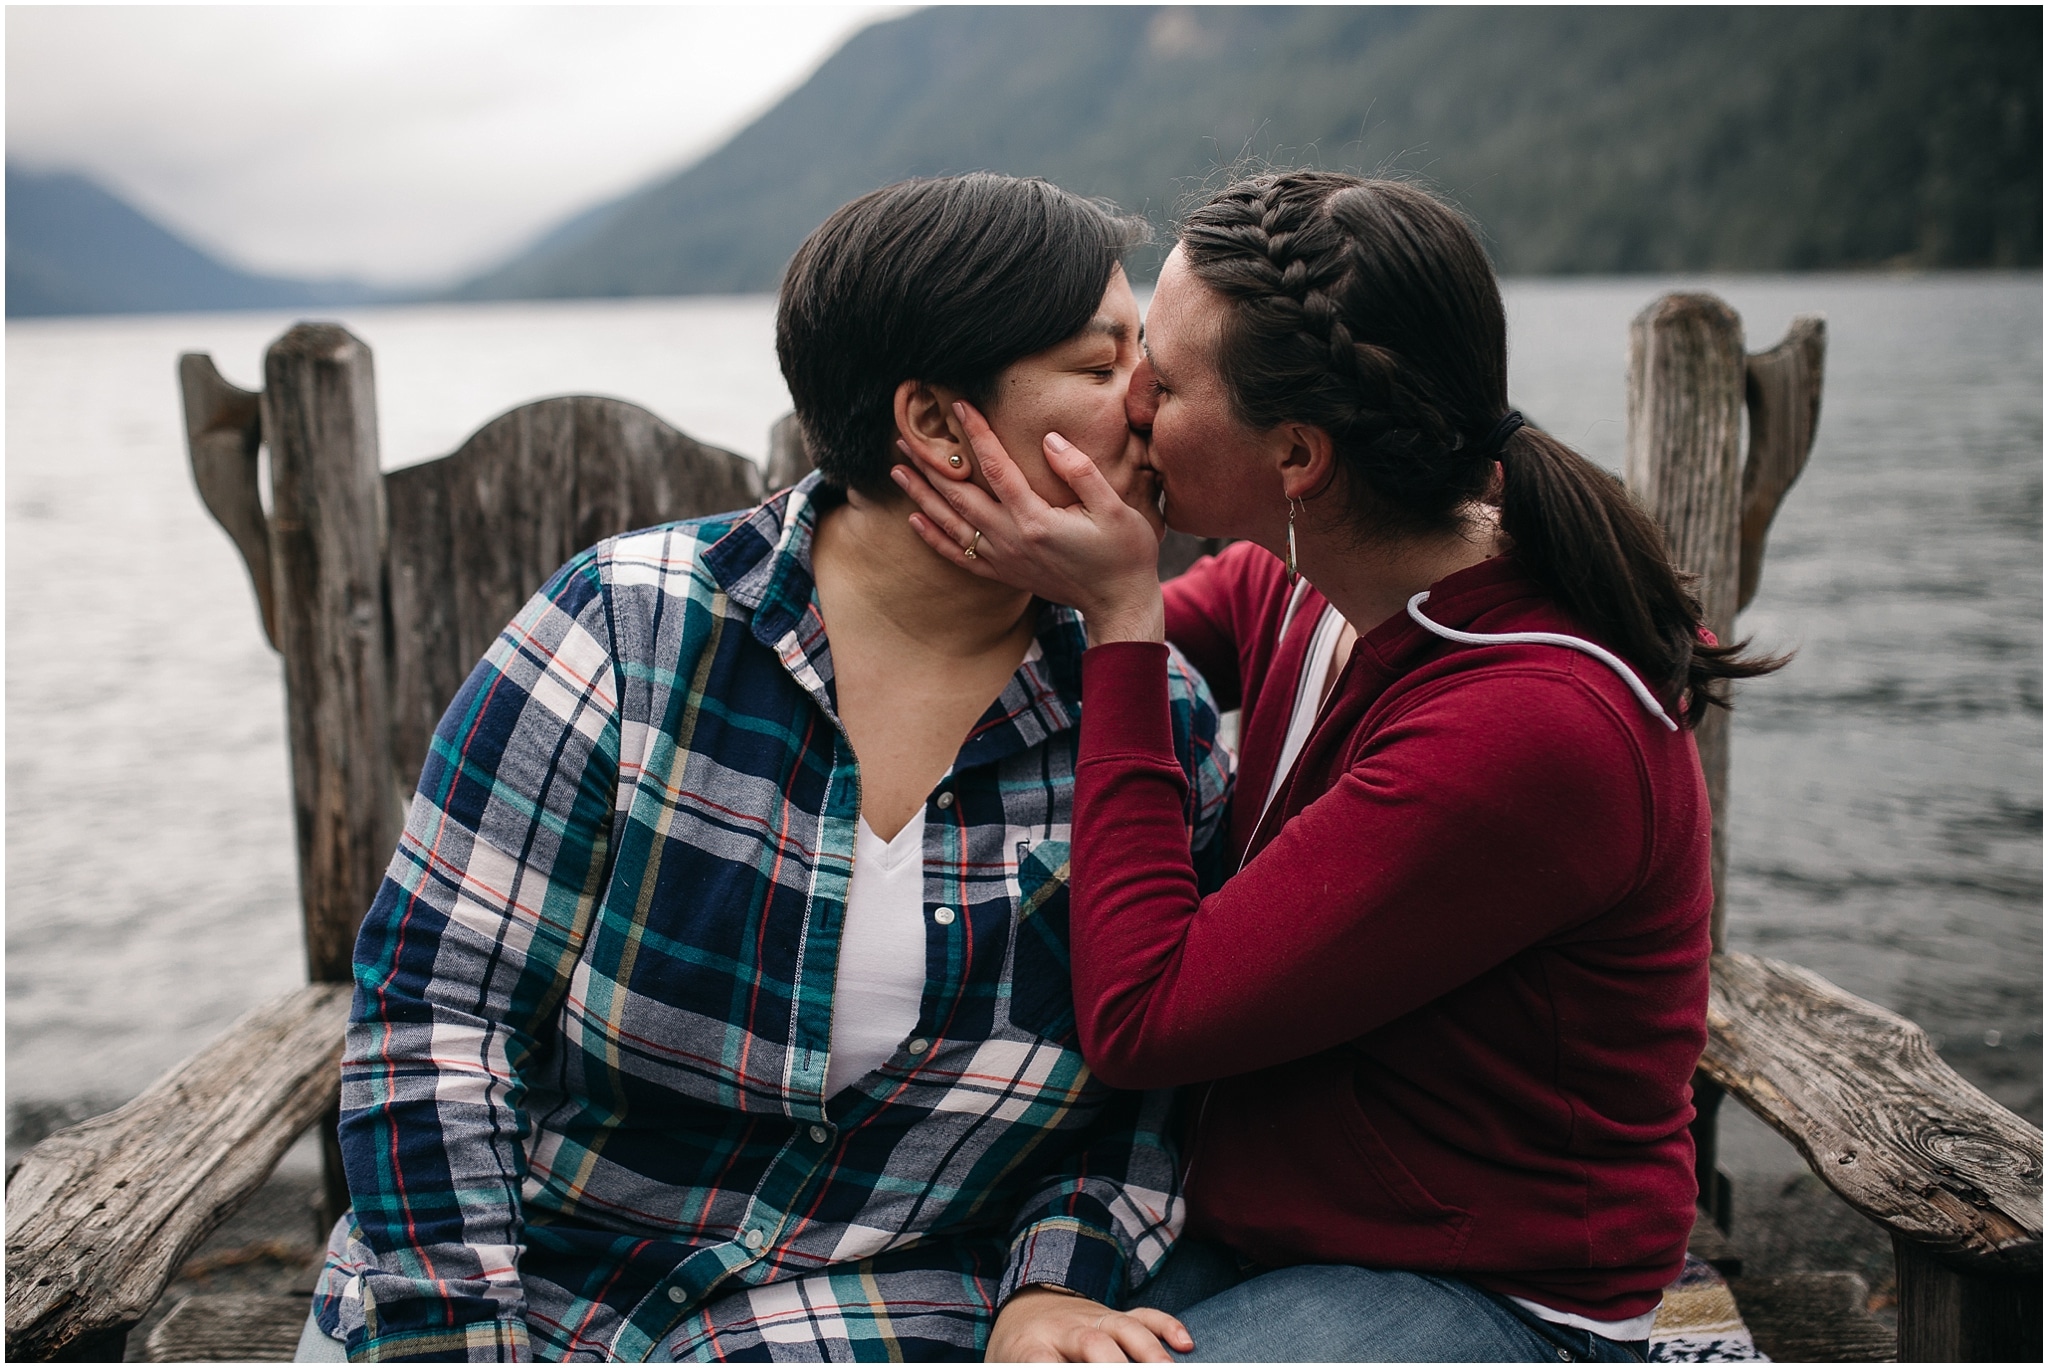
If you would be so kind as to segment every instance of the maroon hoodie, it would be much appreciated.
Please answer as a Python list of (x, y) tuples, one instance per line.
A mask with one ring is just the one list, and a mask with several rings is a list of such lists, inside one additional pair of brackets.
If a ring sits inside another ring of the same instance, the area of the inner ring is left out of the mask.
[[(1084, 1053), (1108, 1083), (1142, 1088), (1218, 1079), (1193, 1104), (1186, 1174), (1191, 1227), (1268, 1266), (1330, 1261), (1459, 1275), (1490, 1289), (1603, 1320), (1647, 1312), (1682, 1265), (1695, 1197), (1689, 1081), (1704, 1043), (1711, 903), (1708, 806), (1693, 739), (1649, 712), (1610, 665), (1557, 644), (1453, 645), (1400, 614), (1361, 636), (1268, 820), (1259, 820), (1323, 597), (1310, 590), (1281, 634), (1291, 589), (1269, 553), (1240, 543), (1167, 585), (1168, 636), (1209, 679), (1221, 708), (1245, 708), (1232, 842), (1244, 865), (1216, 894), (1199, 898), (1182, 820), (1184, 779), (1169, 729), (1164, 646), (1124, 642), (1087, 651), (1071, 882), (1075, 997)], [(1505, 557), (1440, 580), (1422, 610), (1440, 625), (1473, 632), (1545, 631), (1587, 636)]]

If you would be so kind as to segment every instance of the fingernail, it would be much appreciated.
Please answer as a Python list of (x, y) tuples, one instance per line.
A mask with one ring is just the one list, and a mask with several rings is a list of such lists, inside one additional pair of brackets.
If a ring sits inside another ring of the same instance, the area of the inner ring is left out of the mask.
[(955, 416), (963, 420), (966, 416), (966, 407), (963, 401), (954, 401), (951, 406)]
[(1071, 450), (1072, 446), (1065, 438), (1056, 432), (1048, 432), (1045, 439), (1048, 444), (1063, 450)]
[(896, 447), (901, 453), (907, 457), (911, 457), (913, 454), (904, 439), (898, 438), (895, 443)]
[(890, 477), (899, 485), (907, 488), (909, 480), (908, 473), (901, 465), (892, 465), (889, 471)]

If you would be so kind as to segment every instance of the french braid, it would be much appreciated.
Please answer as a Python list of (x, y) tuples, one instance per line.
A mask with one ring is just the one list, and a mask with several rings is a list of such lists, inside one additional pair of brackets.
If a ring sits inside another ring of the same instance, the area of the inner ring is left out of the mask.
[(1416, 186), (1325, 172), (1295, 171), (1257, 176), (1227, 188), (1189, 216), (1180, 229), (1180, 249), (1194, 276), (1228, 302), (1218, 359), (1237, 419), (1261, 431), (1285, 421), (1309, 423), (1329, 433), (1340, 473), (1338, 485), (1361, 539), (1439, 533), (1459, 528), (1501, 469), (1500, 524), (1515, 558), (1580, 622), (1616, 647), (1693, 726), (1708, 705), (1726, 705), (1717, 681), (1766, 673), (1784, 662), (1745, 656), (1745, 644), (1702, 645), (1698, 604), (1668, 561), (1660, 529), (1610, 476), (1541, 431), (1507, 428), (1506, 322), (1497, 282), (1472, 227), (1452, 208)]
[[(1452, 525), (1488, 484), (1492, 454), (1477, 452), (1476, 443), (1505, 409), (1461, 415), (1459, 398), (1404, 351), (1395, 324), (1406, 309), (1385, 318), (1369, 305), (1376, 272), (1333, 201), (1376, 191), (1353, 179), (1323, 172), (1247, 181), (1226, 191), (1192, 217), (1182, 230), (1181, 245), (1197, 276), (1235, 303), (1223, 343), (1225, 372), (1243, 379), (1231, 389), (1239, 418), (1260, 429), (1286, 419), (1311, 422), (1329, 432), (1348, 477), (1347, 491), (1363, 526), (1376, 531), (1433, 531)], [(1402, 185), (1445, 218), (1449, 210)]]

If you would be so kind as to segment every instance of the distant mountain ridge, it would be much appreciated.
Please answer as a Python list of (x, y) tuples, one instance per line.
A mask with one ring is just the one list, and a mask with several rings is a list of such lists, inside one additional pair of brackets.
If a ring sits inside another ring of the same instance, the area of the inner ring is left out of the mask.
[(459, 286), (457, 299), (772, 291), (793, 248), (838, 204), (901, 177), (983, 168), (1042, 176), (1168, 223), (1191, 193), (1246, 151), (1287, 163), (1419, 173), (1479, 219), (1502, 269), (1510, 273), (1773, 270), (1877, 266), (2039, 266), (2041, 259), (2041, 11), (2036, 8), (1068, 8), (935, 7), (862, 30), (796, 91), (698, 164), (576, 217), (514, 259)]
[[(1161, 229), (1240, 158), (1418, 175), (1475, 216), (1501, 269), (1510, 274), (1905, 267), (2041, 266), (2041, 11), (2038, 7), (1756, 8), (937, 6), (858, 32), (800, 87), (703, 160), (635, 192), (586, 208), (444, 296), (458, 300), (770, 292), (795, 246), (836, 206), (902, 177), (984, 168), (1037, 176), (1147, 214)], [(238, 271), (82, 176), (9, 165), (7, 169), (7, 315), (314, 307), (415, 298), (346, 280), (294, 280)], [(1157, 246), (1132, 262), (1141, 279), (1157, 266)]]
[(352, 304), (387, 298), (386, 293), (350, 280), (310, 281), (264, 276), (228, 267), (84, 176), (65, 172), (34, 172), (9, 162), (6, 167), (6, 313), (8, 317), (197, 311)]

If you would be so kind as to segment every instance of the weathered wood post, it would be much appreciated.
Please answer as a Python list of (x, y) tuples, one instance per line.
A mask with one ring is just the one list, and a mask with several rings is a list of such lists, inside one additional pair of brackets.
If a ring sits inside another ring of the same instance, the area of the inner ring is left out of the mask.
[(1923, 1247), (1893, 1232), (1898, 1286), (1899, 1362), (2042, 1362), (2043, 1291), (2039, 1263), (1994, 1276), (1948, 1266)]
[(279, 647), (285, 666), (294, 794), (309, 977), (316, 982), (349, 982), (354, 938), (395, 846), (403, 820), (389, 758), (388, 662), (385, 639), (384, 488), (379, 466), (372, 359), (368, 347), (335, 324), (298, 324), (266, 352), (262, 431), (271, 453), (270, 537)]
[[(300, 879), (309, 978), (315, 982), (350, 982), (354, 937), (375, 893), (403, 825), (402, 802), (391, 758), (384, 543), (386, 523), (371, 353), (366, 345), (335, 324), (299, 324), (273, 343), (266, 355), (261, 427), (271, 454), (270, 541), (278, 647), (284, 660)], [(336, 1219), (349, 1203), (337, 1138), (338, 1109), (322, 1121), (325, 1219)]]
[[(1746, 357), (1740, 317), (1712, 294), (1670, 294), (1648, 305), (1631, 323), (1625, 482), (1661, 523), (1674, 564), (1693, 576), (1707, 626), (1724, 642), (1734, 639), (1736, 614), (1756, 593), (1768, 528), (1784, 495), (1804, 467), (1817, 425), (1826, 327), (1818, 316), (1800, 316), (1777, 348)], [(1712, 810), (1713, 949), (1725, 950), (1729, 728), (1728, 713), (1711, 709), (1695, 733)], [(1723, 1089), (1703, 1074), (1695, 1081), (1695, 1138), (1701, 1205), (1724, 1230), (1729, 1224), (1733, 1196), (1718, 1166), (1717, 1117)], [(1748, 408), (1750, 441), (1746, 459), (1741, 443), (1743, 409)]]
[[(1740, 434), (1745, 370), (1740, 318), (1721, 300), (1705, 294), (1674, 294), (1661, 297), (1636, 316), (1631, 325), (1624, 479), (1628, 487), (1663, 526), (1673, 563), (1693, 576), (1707, 626), (1723, 641), (1731, 638), (1739, 557)], [(1724, 949), (1725, 828), (1727, 769), (1727, 716), (1712, 709), (1694, 732), (1711, 805), (1711, 874), (1715, 897), (1712, 919), (1712, 948)], [(1713, 1081), (1696, 1076), (1694, 1134), (1700, 1205), (1724, 1231), (1731, 1224), (1732, 1192), (1718, 1165), (1717, 1116), (1723, 1092)]]
[[(1756, 593), (1768, 530), (1784, 495), (1804, 468), (1817, 427), (1826, 337), (1824, 320), (1814, 314), (1797, 317), (1783, 340), (1768, 352), (1745, 356), (1741, 319), (1725, 302), (1706, 294), (1669, 294), (1644, 309), (1631, 323), (1625, 481), (1663, 526), (1674, 564), (1693, 577), (1708, 628), (1723, 642), (1733, 639), (1736, 615)], [(1729, 716), (1712, 709), (1695, 732), (1712, 808), (1712, 875), (1716, 898), (1712, 929), (1714, 949), (1725, 949), (1726, 828)], [(1746, 407), (1750, 439), (1746, 455), (1740, 440)]]
[(186, 353), (179, 358), (179, 376), (191, 468), (204, 506), (228, 533), (241, 555), (255, 591), (266, 640), (276, 649), (278, 642), (268, 521), (262, 505), (259, 475), (259, 451), (262, 440), (260, 395), (227, 383), (206, 354)]
[[(1722, 641), (1731, 640), (1736, 609), (1740, 541), (1741, 429), (1746, 370), (1741, 321), (1732, 308), (1709, 294), (1673, 294), (1662, 297), (1638, 314), (1631, 324), (1627, 438), (1624, 471), (1627, 486), (1663, 525), (1673, 563), (1693, 577), (1707, 627)], [(1712, 810), (1713, 944), (1724, 949), (1725, 825), (1727, 770), (1727, 714), (1711, 709), (1695, 731)]]
[(766, 490), (775, 491), (794, 485), (813, 469), (797, 415), (793, 411), (785, 414), (771, 425), (764, 473)]

